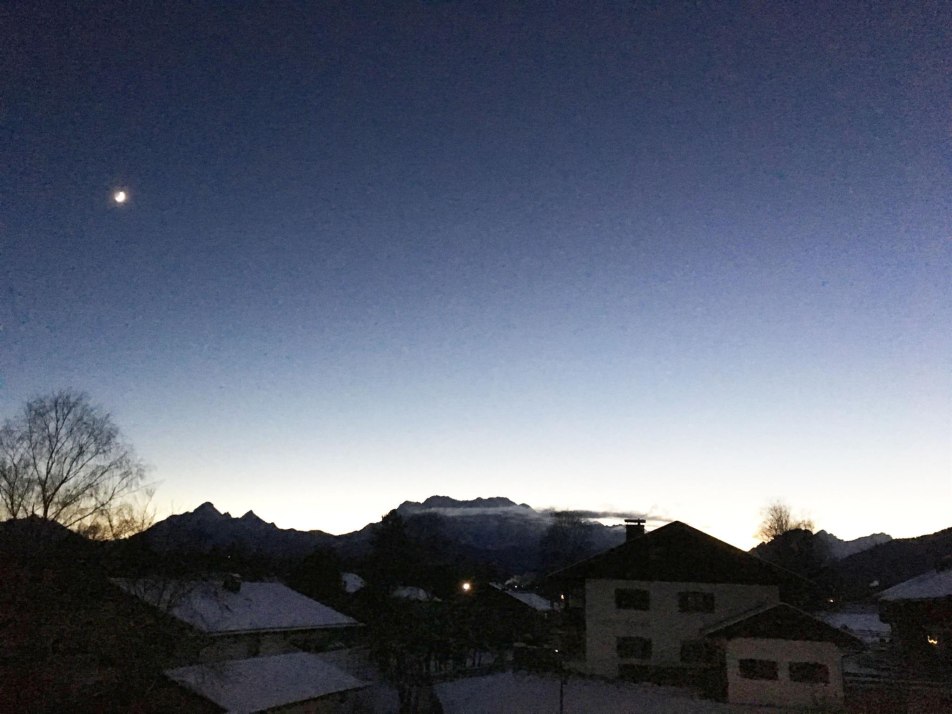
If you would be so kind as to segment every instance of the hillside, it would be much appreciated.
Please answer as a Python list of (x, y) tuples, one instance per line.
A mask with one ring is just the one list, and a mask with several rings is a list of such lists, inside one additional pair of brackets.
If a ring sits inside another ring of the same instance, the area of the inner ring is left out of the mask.
[(928, 571), (942, 558), (952, 554), (952, 527), (941, 531), (913, 538), (894, 539), (838, 561), (828, 576), (830, 583), (847, 599), (863, 598)]

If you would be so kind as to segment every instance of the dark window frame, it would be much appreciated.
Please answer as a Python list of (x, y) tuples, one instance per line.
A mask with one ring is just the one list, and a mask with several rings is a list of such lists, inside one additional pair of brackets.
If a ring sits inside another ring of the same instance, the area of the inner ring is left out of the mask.
[(688, 640), (682, 641), (680, 649), (680, 662), (687, 664), (710, 664), (714, 659), (715, 651), (714, 644), (708, 640), (699, 639), (697, 640)]
[(790, 681), (804, 683), (825, 684), (829, 684), (830, 680), (830, 674), (828, 665), (819, 662), (807, 661), (789, 662), (789, 675)]
[(739, 659), (739, 673), (741, 677), (745, 679), (774, 681), (779, 679), (779, 665), (777, 661), (772, 660), (749, 658)]
[(716, 605), (715, 597), (714, 593), (699, 591), (685, 591), (678, 593), (678, 606), (679, 612), (686, 613), (693, 613), (697, 612), (706, 613), (710, 613), (714, 612)]
[(648, 590), (637, 588), (616, 588), (614, 592), (615, 605), (616, 609), (647, 611), (650, 609), (650, 594)]
[(620, 659), (627, 659), (650, 660), (652, 656), (653, 645), (652, 644), (652, 639), (638, 636), (618, 636), (616, 639), (616, 653)]

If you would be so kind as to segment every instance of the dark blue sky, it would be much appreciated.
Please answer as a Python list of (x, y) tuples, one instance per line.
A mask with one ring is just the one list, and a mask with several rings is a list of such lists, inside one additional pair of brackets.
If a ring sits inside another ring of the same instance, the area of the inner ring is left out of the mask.
[[(845, 536), (880, 530), (909, 535), (946, 527), (951, 496), (952, 152), (952, 11), (947, 4), (597, 3), (409, 2), (405, 3), (181, 4), (102, 3), (68, 8), (29, 3), (1, 9), (0, 207), (0, 414), (9, 415), (30, 395), (65, 386), (84, 389), (111, 410), (154, 471), (161, 508), (183, 510), (208, 499), (233, 512), (252, 508), (281, 525), (337, 531), (361, 526), (407, 498), (504, 495), (539, 506), (642, 511), (679, 518), (743, 545), (756, 526), (757, 509), (775, 495), (811, 512), (818, 524)], [(109, 200), (119, 186), (132, 196), (121, 208)]]

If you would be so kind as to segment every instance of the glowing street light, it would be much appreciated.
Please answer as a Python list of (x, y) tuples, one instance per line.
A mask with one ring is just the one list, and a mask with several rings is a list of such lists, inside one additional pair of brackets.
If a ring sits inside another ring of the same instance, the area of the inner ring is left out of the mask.
[(468, 594), (472, 591), (473, 587), (472, 583), (469, 581), (463, 581), (460, 586), (461, 591)]

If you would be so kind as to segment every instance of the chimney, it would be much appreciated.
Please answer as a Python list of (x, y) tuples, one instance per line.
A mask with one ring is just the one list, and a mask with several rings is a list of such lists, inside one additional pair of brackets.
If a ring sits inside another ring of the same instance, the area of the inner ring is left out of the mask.
[(237, 574), (228, 574), (223, 577), (222, 588), (228, 591), (236, 593), (240, 591), (241, 587), (241, 576)]
[(634, 518), (632, 519), (625, 519), (626, 541), (630, 541), (645, 534), (645, 519), (639, 518)]

